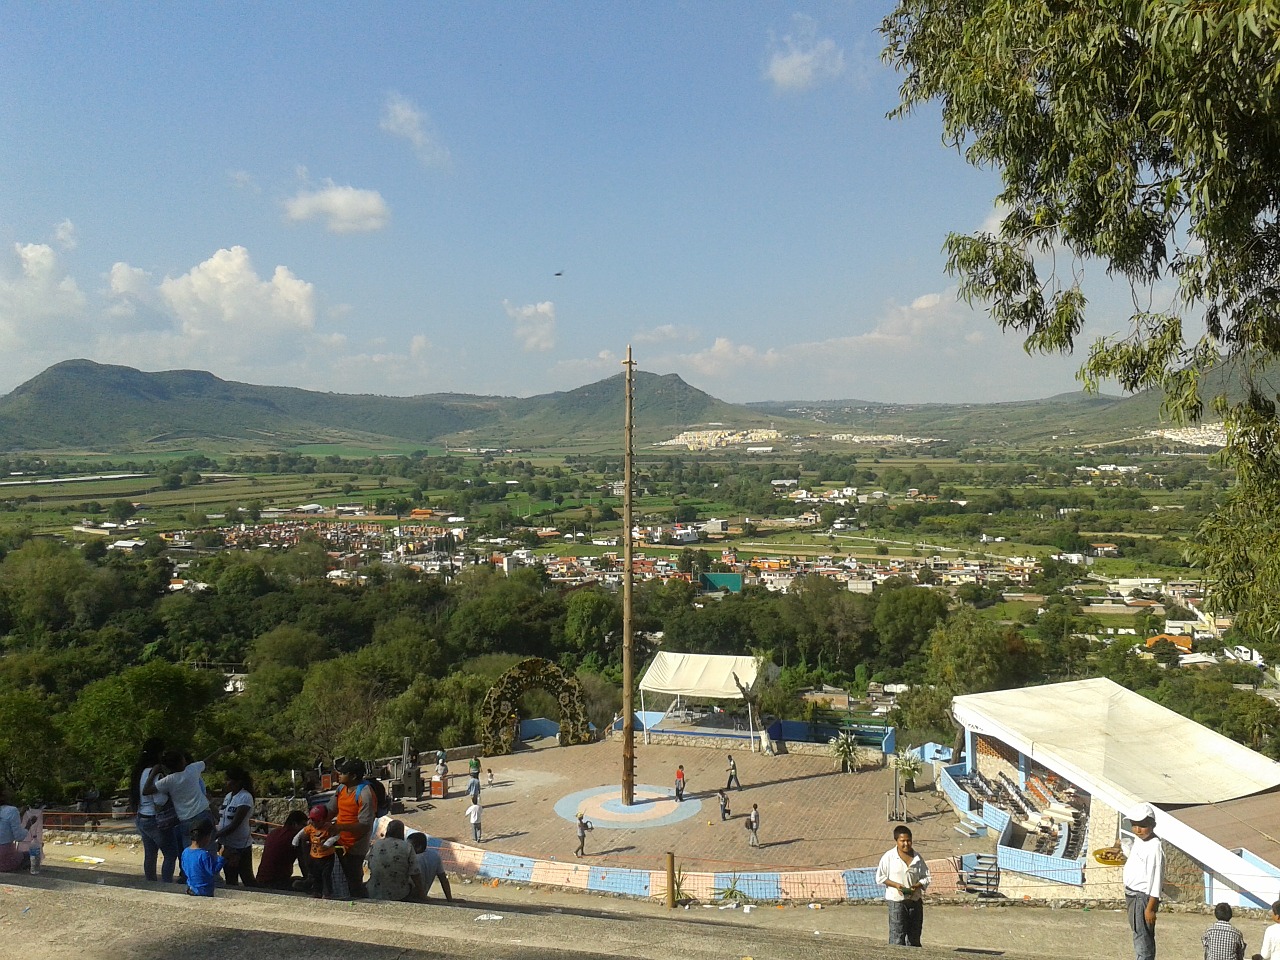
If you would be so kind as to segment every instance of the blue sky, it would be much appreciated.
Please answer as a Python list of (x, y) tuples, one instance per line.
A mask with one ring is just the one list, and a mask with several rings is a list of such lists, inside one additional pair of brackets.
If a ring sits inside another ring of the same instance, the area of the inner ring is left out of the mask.
[(336, 391), (404, 395), (445, 391), (522, 396), (572, 388), (616, 373), (629, 343), (642, 370), (674, 374), (727, 401), (852, 398), (902, 402), (1019, 400), (1074, 389), (1075, 358), (1029, 358), (982, 313), (958, 304), (939, 249), (948, 230), (973, 231), (992, 218), (997, 176), (970, 168), (942, 144), (935, 110), (889, 121), (899, 79), (879, 61), (878, 24), (892, 3), (655, 3), (48, 4), (7, 2), (0, 64), (0, 320), (0, 393), (64, 358), (83, 357), (147, 369), (204, 368), (224, 378)]

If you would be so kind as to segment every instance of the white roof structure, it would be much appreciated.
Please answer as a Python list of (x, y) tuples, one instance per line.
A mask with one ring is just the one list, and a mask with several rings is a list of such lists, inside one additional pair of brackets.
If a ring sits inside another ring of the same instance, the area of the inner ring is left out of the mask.
[(641, 680), (640, 689), (645, 692), (713, 699), (741, 699), (741, 692), (734, 680), (734, 674), (748, 690), (755, 684), (759, 667), (757, 659), (750, 656), (733, 656), (664, 652), (659, 652)]
[(1103, 798), (1105, 802), (1121, 810), (1139, 801), (1172, 806), (1221, 802), (1251, 795), (1280, 785), (1280, 764), (1104, 678), (955, 697), (952, 709), (956, 721), (979, 734), (992, 736)]

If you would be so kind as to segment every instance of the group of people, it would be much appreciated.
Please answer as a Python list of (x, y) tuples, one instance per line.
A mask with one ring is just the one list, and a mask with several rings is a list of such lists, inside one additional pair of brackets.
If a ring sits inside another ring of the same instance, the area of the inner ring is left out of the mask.
[[(1123, 881), (1129, 926), (1133, 937), (1135, 960), (1156, 960), (1155, 930), (1157, 915), (1163, 894), (1164, 860), (1163, 845), (1155, 833), (1156, 811), (1149, 803), (1140, 803), (1125, 813), (1133, 836), (1120, 839), (1108, 852), (1125, 855)], [(883, 855), (876, 869), (875, 882), (884, 888), (888, 908), (889, 944), (920, 947), (923, 924), (923, 894), (930, 882), (929, 867), (914, 849), (911, 829), (901, 824), (893, 830), (895, 846)], [(1219, 902), (1214, 909), (1215, 921), (1201, 938), (1205, 960), (1245, 960), (1246, 942), (1241, 932), (1231, 922), (1234, 912), (1229, 904)], [(1266, 930), (1258, 957), (1262, 960), (1280, 960), (1280, 901), (1271, 906), (1271, 924)]]
[[(147, 880), (181, 881), (192, 896), (212, 896), (219, 874), (228, 886), (310, 890), (316, 898), (342, 897), (424, 901), (437, 878), (447, 899), (454, 899), (439, 856), (423, 833), (406, 834), (402, 821), (390, 820), (381, 838), (375, 838), (378, 798), (359, 759), (344, 760), (337, 768), (338, 785), (331, 799), (306, 811), (293, 811), (265, 837), (258, 869), (254, 872), (252, 827), (255, 805), (252, 777), (240, 767), (227, 768), (224, 794), (216, 822), (204, 780), (208, 760), (193, 760), (154, 737), (144, 744), (130, 779), (131, 799), (143, 848), (143, 870)], [(4, 862), (5, 809), (0, 807), (0, 870)], [(472, 799), (478, 804), (479, 761), (472, 771), (477, 788)], [(301, 869), (301, 879), (294, 876), (295, 864)], [(365, 861), (371, 871), (366, 884)]]
[[(726, 770), (727, 776), (725, 788), (716, 791), (721, 821), (726, 821), (732, 818), (728, 795), (730, 789), (742, 790), (736, 762), (731, 754), (726, 754), (727, 763)], [(748, 846), (760, 847), (759, 839), (760, 815), (757, 803), (753, 805), (744, 822), (748, 833)], [(684, 802), (687, 784), (687, 778), (683, 764), (677, 766), (675, 777), (675, 800), (680, 803)], [(580, 832), (579, 836), (580, 842), (582, 837)]]
[[(1125, 813), (1132, 836), (1123, 838), (1108, 850), (1113, 855), (1124, 854), (1123, 881), (1128, 920), (1133, 940), (1135, 960), (1156, 960), (1156, 921), (1163, 894), (1165, 860), (1162, 842), (1156, 835), (1156, 810), (1150, 803), (1139, 803)], [(1233, 909), (1228, 903), (1218, 903), (1214, 909), (1215, 921), (1201, 938), (1205, 960), (1245, 960), (1246, 942), (1241, 932), (1231, 924)], [(1280, 901), (1271, 908), (1273, 924), (1267, 929), (1259, 956), (1266, 960), (1280, 960)]]
[(233, 765), (225, 771), (225, 793), (216, 825), (204, 776), (209, 761), (223, 750), (218, 748), (201, 761), (180, 750), (166, 747), (161, 739), (153, 736), (144, 743), (130, 778), (130, 800), (143, 849), (143, 867), (145, 879), (185, 882), (193, 895), (208, 889), (210, 864), (216, 861), (228, 884), (242, 883), (254, 887), (252, 835), (252, 816), (255, 804), (250, 773)]

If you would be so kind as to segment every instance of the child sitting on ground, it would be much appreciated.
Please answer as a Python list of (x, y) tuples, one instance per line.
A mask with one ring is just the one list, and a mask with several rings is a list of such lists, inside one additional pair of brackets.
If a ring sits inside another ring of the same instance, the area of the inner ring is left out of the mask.
[(312, 894), (314, 898), (331, 899), (333, 894), (333, 870), (337, 853), (345, 853), (345, 848), (338, 846), (338, 836), (334, 831), (329, 812), (323, 804), (317, 804), (310, 809), (308, 816), (309, 822), (296, 835), (293, 842), (297, 847), (309, 842), (310, 848), (309, 877), (313, 878)]
[(214, 829), (211, 821), (203, 820), (192, 828), (190, 846), (181, 853), (181, 868), (186, 880), (188, 894), (195, 896), (213, 897), (217, 874), (222, 870), (224, 863), (223, 857), (213, 854), (209, 848)]

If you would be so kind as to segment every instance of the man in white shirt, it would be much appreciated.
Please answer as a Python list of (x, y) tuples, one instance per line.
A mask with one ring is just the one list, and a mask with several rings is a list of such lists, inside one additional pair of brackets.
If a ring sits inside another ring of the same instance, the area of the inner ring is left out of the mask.
[(876, 882), (885, 887), (889, 916), (889, 941), (890, 945), (920, 946), (923, 921), (923, 892), (930, 882), (929, 868), (912, 846), (912, 832), (907, 826), (899, 825), (892, 831), (896, 846), (883, 855), (876, 869)]
[(1123, 850), (1127, 858), (1123, 870), (1123, 878), (1128, 918), (1132, 933), (1136, 960), (1156, 960), (1155, 932), (1156, 916), (1162, 894), (1164, 867), (1164, 855), (1161, 841), (1155, 836), (1155, 810), (1149, 803), (1140, 803), (1126, 813), (1126, 818), (1130, 820), (1133, 839), (1122, 838), (1111, 849), (1113, 853)]
[(1260, 952), (1254, 957), (1259, 957), (1263, 960), (1280, 960), (1280, 900), (1271, 905), (1271, 923), (1265, 930)]
[(465, 815), (472, 827), (473, 840), (476, 842), (481, 842), (482, 834), (482, 808), (478, 801), (473, 801), (465, 811)]

